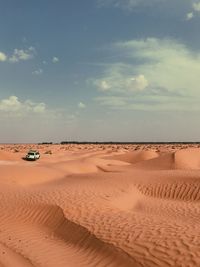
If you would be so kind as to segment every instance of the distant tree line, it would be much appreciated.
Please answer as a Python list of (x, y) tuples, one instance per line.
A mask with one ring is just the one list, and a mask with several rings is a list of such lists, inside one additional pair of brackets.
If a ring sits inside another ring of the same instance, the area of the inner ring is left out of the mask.
[(52, 142), (41, 142), (43, 143), (38, 143), (38, 145), (50, 145), (54, 143)]
[(88, 141), (64, 141), (60, 142), (61, 145), (70, 144), (92, 144), (109, 145), (115, 145), (113, 144), (122, 145), (146, 145), (150, 144), (154, 145), (158, 144), (162, 144), (179, 145), (177, 144), (184, 145), (191, 144), (195, 145), (200, 144), (200, 142), (190, 142), (192, 141), (186, 142), (119, 142), (107, 141), (103, 141), (97, 142), (99, 141), (94, 142)]

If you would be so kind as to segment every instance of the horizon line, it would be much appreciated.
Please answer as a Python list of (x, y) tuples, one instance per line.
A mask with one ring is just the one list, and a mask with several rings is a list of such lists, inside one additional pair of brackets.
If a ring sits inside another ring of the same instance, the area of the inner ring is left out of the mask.
[(33, 145), (59, 145), (76, 144), (120, 144), (126, 145), (133, 144), (131, 145), (149, 144), (200, 144), (200, 141), (157, 141), (159, 142), (155, 141), (118, 141), (62, 141), (60, 142), (23, 142), (12, 142), (14, 143), (6, 142), (0, 143), (0, 145), (20, 145), (24, 144), (24, 145), (28, 144)]

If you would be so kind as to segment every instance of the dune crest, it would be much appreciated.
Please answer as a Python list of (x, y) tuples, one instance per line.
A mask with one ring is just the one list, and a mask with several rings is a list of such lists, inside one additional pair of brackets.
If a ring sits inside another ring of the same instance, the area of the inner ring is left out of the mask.
[(146, 150), (148, 151), (141, 150), (143, 151), (135, 151), (124, 153), (121, 155), (112, 156), (111, 158), (114, 159), (126, 162), (133, 164), (143, 161), (155, 158), (156, 158), (160, 155), (158, 153), (152, 150), (153, 151)]

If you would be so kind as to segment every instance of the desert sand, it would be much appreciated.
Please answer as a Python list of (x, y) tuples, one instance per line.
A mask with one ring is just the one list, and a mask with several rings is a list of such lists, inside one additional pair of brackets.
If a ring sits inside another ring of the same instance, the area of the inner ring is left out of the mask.
[[(171, 266), (189, 267), (200, 266), (200, 149), (198, 145), (40, 145), (0, 145), (0, 266), (13, 267), (127, 267), (152, 267), (156, 266), (167, 267)], [(33, 163), (21, 159), (30, 148), (40, 150), (41, 158)]]

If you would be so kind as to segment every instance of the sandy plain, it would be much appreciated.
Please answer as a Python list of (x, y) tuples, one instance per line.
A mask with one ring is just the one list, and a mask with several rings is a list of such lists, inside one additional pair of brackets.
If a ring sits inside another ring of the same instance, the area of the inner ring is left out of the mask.
[[(28, 267), (32, 266), (43, 267), (152, 267), (158, 266), (165, 267), (173, 266), (188, 267), (200, 266), (200, 147), (196, 145), (0, 145), (0, 267)], [(39, 150), (41, 154), (41, 159), (35, 162), (29, 162), (21, 159), (30, 148)]]

